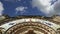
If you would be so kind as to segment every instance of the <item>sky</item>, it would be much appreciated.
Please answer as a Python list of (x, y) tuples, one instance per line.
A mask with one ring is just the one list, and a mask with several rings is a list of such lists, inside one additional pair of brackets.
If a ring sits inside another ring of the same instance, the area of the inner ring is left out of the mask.
[(43, 16), (50, 17), (54, 15), (60, 15), (60, 0), (0, 0), (0, 16), (4, 14), (7, 15), (11, 16), (9, 17), (14, 17), (20, 15), (29, 15), (27, 16), (31, 15), (29, 16), (33, 15), (32, 16), (38, 15), (36, 16)]

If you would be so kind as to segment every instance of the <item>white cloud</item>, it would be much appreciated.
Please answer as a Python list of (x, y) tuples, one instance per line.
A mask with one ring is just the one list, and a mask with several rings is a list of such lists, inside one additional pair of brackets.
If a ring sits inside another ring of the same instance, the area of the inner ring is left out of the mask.
[(0, 16), (2, 16), (3, 10), (4, 10), (2, 2), (0, 2)]
[(55, 0), (56, 1), (52, 6), (51, 3), (52, 0), (32, 0), (32, 5), (33, 7), (37, 7), (41, 12), (45, 13), (47, 17), (50, 17), (54, 15), (60, 15), (60, 0), (57, 1)]
[(16, 14), (18, 11), (22, 12), (26, 11), (24, 10), (28, 8), (27, 7), (19, 6), (21, 7), (17, 7), (16, 10), (17, 11)]

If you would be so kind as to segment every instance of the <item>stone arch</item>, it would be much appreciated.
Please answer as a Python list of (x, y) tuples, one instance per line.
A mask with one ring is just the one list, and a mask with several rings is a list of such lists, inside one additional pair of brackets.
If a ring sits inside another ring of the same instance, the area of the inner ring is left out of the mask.
[[(54, 29), (51, 28), (48, 26), (38, 22), (24, 22), (24, 23), (20, 23), (15, 25), (8, 29), (8, 30), (5, 32), (5, 34), (22, 34), (22, 31), (24, 34), (26, 33), (25, 31), (28, 31), (29, 29), (33, 29), (34, 31), (37, 31), (45, 34), (56, 34), (56, 32), (54, 31)], [(24, 33), (25, 32), (25, 33)]]

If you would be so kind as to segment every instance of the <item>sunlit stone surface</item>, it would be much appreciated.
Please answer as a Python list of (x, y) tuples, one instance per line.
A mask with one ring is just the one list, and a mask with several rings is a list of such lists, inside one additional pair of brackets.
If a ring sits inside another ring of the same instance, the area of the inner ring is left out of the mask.
[(1, 32), (2, 30), (3, 34), (55, 34), (59, 33), (59, 29), (57, 28), (60, 28), (60, 25), (58, 25), (49, 21), (41, 20), (43, 19), (31, 18), (26, 18), (24, 19), (20, 19), (12, 21), (9, 22), (0, 26), (1, 28)]

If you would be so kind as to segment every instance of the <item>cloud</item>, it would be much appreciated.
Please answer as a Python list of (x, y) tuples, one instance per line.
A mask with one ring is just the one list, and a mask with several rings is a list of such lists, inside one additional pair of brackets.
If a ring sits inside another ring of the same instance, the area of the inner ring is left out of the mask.
[(56, 15), (60, 15), (60, 0), (57, 1), (56, 3), (55, 1), (54, 8)]
[(3, 10), (4, 10), (2, 2), (0, 2), (0, 16), (2, 16)]
[(47, 17), (50, 17), (54, 15), (60, 15), (60, 0), (56, 1), (57, 0), (53, 1), (55, 2), (52, 6), (51, 3), (52, 0), (32, 0), (32, 5), (33, 7), (37, 7), (38, 9), (39, 10), (44, 13)]
[(20, 11), (20, 12), (24, 12), (25, 10), (26, 8), (27, 10), (27, 7), (19, 6), (21, 7), (17, 7), (16, 10), (17, 12), (16, 13)]

